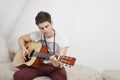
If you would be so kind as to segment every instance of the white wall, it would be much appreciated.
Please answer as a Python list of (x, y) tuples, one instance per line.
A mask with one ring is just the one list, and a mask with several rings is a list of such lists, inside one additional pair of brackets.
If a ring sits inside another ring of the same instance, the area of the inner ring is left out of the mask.
[(61, 31), (65, 33), (69, 38), (70, 39), (71, 45), (68, 51), (68, 55), (73, 56), (77, 58), (77, 64), (86, 65), (96, 69), (100, 71), (110, 68), (115, 69), (120, 69), (120, 64), (117, 62), (120, 61), (119, 55), (120, 57), (120, 26), (120, 4), (119, 6), (120, 2), (119, 0), (27, 0), (27, 2), (23, 9), (14, 29), (10, 35), (9, 34), (8, 44), (10, 48), (10, 45), (13, 45), (12, 48), (16, 48), (17, 40), (19, 36), (28, 33), (32, 32), (32, 31), (37, 29), (37, 28), (34, 22), (34, 17), (36, 16), (37, 12), (42, 10), (47, 11), (51, 14), (54, 22), (54, 26), (56, 29)]
[(0, 0), (0, 35), (7, 37), (7, 36), (10, 32), (14, 25), (16, 21), (18, 16), (19, 16), (19, 12), (20, 13), (23, 6), (25, 2), (25, 0)]
[[(39, 11), (44, 10), (49, 12), (51, 10), (50, 7), (50, 1), (47, 1), (48, 4), (46, 4), (46, 1), (42, 0), (35, 0), (37, 1), (32, 0), (28, 0), (26, 3), (26, 5), (24, 5), (24, 7), (20, 15), (19, 14), (19, 19), (17, 19), (16, 24), (15, 22), (14, 28), (11, 32), (11, 34), (9, 34), (8, 43), (9, 48), (12, 48), (16, 50), (19, 48), (15, 46), (18, 46), (18, 39), (21, 35), (25, 34), (30, 33), (38, 28), (36, 27), (35, 22), (35, 17), (38, 12)], [(10, 46), (13, 45), (12, 47)]]

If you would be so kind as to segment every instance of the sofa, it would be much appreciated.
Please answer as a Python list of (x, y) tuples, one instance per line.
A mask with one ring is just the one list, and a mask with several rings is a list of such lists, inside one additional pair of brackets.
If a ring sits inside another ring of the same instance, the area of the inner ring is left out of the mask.
[[(98, 71), (87, 66), (75, 64), (75, 65), (71, 67), (65, 66), (65, 68), (67, 72), (68, 80), (103, 80), (102, 76)], [(9, 54), (10, 61), (6, 62), (1, 62), (0, 65), (0, 80), (13, 80), (13, 75), (15, 71), (20, 70), (16, 68), (12, 65), (12, 61), (14, 57), (15, 53), (14, 51), (9, 51), (8, 55)], [(37, 78), (33, 79), (35, 80), (52, 80), (50, 78), (46, 77), (39, 77)]]
[[(68, 78), (68, 80), (103, 80), (103, 79), (100, 73), (97, 71), (89, 67), (81, 65), (75, 65), (75, 66), (70, 68), (66, 67), (67, 74)], [(9, 63), (0, 63), (0, 68), (1, 66), (0, 71), (0, 80), (13, 80), (13, 76), (14, 72), (18, 70), (19, 69), (17, 69), (13, 67), (11, 62), (7, 62)], [(33, 79), (35, 80), (52, 80), (50, 78), (46, 77), (39, 77), (37, 78)]]
[[(117, 71), (111, 71), (113, 70), (109, 71), (110, 70), (103, 71), (103, 73), (102, 74), (96, 70), (90, 67), (83, 65), (75, 64), (75, 65), (69, 68), (70, 67), (65, 66), (65, 68), (67, 72), (68, 79), (66, 80), (120, 80), (120, 75), (119, 77), (120, 70), (119, 72)], [(14, 49), (8, 49), (6, 42), (6, 39), (4, 37), (0, 37), (0, 80), (13, 80), (13, 75), (15, 71), (20, 70), (16, 68), (12, 65), (12, 62), (16, 52)], [(33, 80), (52, 80), (48, 77), (44, 76), (45, 77), (38, 77)]]
[(104, 70), (102, 73), (102, 77), (103, 75), (104, 80), (120, 80), (120, 70), (112, 69), (106, 69), (108, 70)]

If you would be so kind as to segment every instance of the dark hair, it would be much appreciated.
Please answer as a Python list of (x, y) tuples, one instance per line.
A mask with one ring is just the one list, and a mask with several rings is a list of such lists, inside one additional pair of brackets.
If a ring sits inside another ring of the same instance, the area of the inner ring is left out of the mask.
[(47, 21), (51, 23), (51, 15), (49, 13), (42, 11), (40, 11), (35, 18), (35, 20), (37, 25), (40, 23)]

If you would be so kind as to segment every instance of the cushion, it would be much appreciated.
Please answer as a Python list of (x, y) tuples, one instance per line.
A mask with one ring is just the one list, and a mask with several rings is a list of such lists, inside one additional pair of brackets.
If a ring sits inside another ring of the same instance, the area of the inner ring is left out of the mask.
[(40, 76), (42, 77), (38, 77), (33, 80), (52, 80), (50, 78), (45, 76)]
[(8, 48), (7, 49), (6, 41), (5, 37), (1, 37), (0, 35), (0, 62), (9, 62), (10, 61)]
[(97, 70), (93, 69), (90, 67), (88, 67), (84, 65), (76, 65), (70, 68), (66, 67), (67, 72), (68, 80), (103, 80), (102, 76), (101, 75)]
[(108, 70), (104, 70), (103, 73), (102, 73), (105, 80), (120, 80), (120, 70), (114, 70), (110, 69)]
[(11, 63), (0, 63), (0, 80), (12, 80), (13, 74), (17, 69), (15, 67), (15, 70)]

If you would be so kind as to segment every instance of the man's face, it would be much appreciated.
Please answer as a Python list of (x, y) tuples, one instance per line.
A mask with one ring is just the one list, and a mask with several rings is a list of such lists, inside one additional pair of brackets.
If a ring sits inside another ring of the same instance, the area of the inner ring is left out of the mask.
[(40, 23), (39, 22), (38, 27), (45, 36), (49, 38), (50, 37), (52, 36), (53, 32), (52, 25), (53, 27), (52, 23), (51, 23), (47, 21), (46, 21), (42, 23)]

